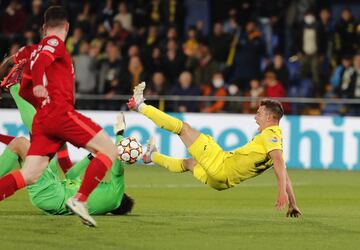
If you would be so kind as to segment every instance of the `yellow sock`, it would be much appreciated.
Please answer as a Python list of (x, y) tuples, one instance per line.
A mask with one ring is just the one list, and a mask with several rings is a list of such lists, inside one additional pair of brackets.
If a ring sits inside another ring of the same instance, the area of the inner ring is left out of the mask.
[(179, 158), (175, 158), (164, 155), (158, 152), (154, 152), (151, 156), (151, 160), (158, 165), (159, 165), (167, 169), (172, 172), (179, 173), (185, 172), (186, 170), (183, 165), (183, 160), (185, 159)]
[(150, 119), (159, 127), (174, 133), (176, 134), (180, 134), (182, 127), (182, 121), (165, 113), (154, 107), (150, 105), (142, 104), (141, 104), (139, 108), (140, 113), (141, 113)]

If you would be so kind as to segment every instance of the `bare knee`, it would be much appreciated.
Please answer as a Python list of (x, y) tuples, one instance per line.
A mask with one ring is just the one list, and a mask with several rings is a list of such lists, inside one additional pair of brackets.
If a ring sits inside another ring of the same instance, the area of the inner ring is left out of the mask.
[(195, 165), (197, 164), (196, 160), (195, 160), (191, 158), (187, 159), (186, 158), (183, 162), (183, 167), (187, 170), (193, 172), (194, 170)]
[(28, 139), (24, 137), (18, 137), (14, 139), (9, 143), (8, 148), (15, 153), (23, 160), (24, 160), (27, 154), (28, 150), (30, 146), (30, 143)]
[(21, 171), (26, 184), (27, 185), (32, 185), (36, 183), (39, 179), (42, 173), (42, 172), (38, 174), (37, 173), (33, 173), (29, 174), (28, 172), (19, 170)]

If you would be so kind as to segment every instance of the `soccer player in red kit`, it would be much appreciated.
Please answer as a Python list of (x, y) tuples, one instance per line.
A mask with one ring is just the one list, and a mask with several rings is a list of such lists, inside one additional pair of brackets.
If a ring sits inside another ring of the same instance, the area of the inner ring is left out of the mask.
[(17, 190), (35, 183), (47, 166), (49, 161), (62, 145), (67, 141), (78, 147), (84, 147), (96, 155), (89, 165), (85, 173), (82, 184), (77, 194), (66, 201), (66, 206), (80, 217), (85, 225), (96, 226), (96, 221), (88, 214), (86, 203), (88, 197), (102, 179), (117, 155), (117, 149), (107, 134), (93, 121), (74, 110), (74, 71), (71, 59), (65, 48), (64, 44), (69, 28), (66, 12), (62, 6), (52, 6), (47, 9), (44, 15), (45, 22), (43, 27), (45, 36), (38, 45), (31, 53), (30, 60), (31, 79), (33, 84), (33, 95), (42, 101), (33, 120), (31, 145), (23, 167), (20, 171), (13, 172), (0, 179), (0, 200), (12, 195)]

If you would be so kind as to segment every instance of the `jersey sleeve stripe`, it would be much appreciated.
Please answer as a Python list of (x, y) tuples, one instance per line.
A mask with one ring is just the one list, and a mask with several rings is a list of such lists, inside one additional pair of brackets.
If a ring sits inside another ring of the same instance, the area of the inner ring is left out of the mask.
[(42, 50), (40, 53), (40, 54), (44, 54), (50, 57), (53, 62), (55, 60), (55, 58), (50, 52)]
[(31, 75), (24, 73), (23, 73), (22, 77), (26, 79), (27, 79), (31, 80), (31, 78), (32, 80)]
[(12, 57), (14, 64), (18, 64), (18, 60), (16, 56), (16, 55), (17, 54), (13, 55), (13, 59)]

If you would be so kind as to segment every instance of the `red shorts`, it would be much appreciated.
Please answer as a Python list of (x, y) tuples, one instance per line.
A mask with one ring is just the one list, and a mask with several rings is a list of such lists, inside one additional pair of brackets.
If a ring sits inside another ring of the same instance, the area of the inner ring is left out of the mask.
[(75, 146), (80, 147), (84, 147), (102, 128), (90, 119), (71, 108), (65, 107), (68, 105), (63, 105), (48, 104), (45, 107), (38, 111), (34, 118), (32, 128), (31, 145), (27, 155), (47, 156), (52, 157), (60, 148), (65, 142), (69, 142)]

